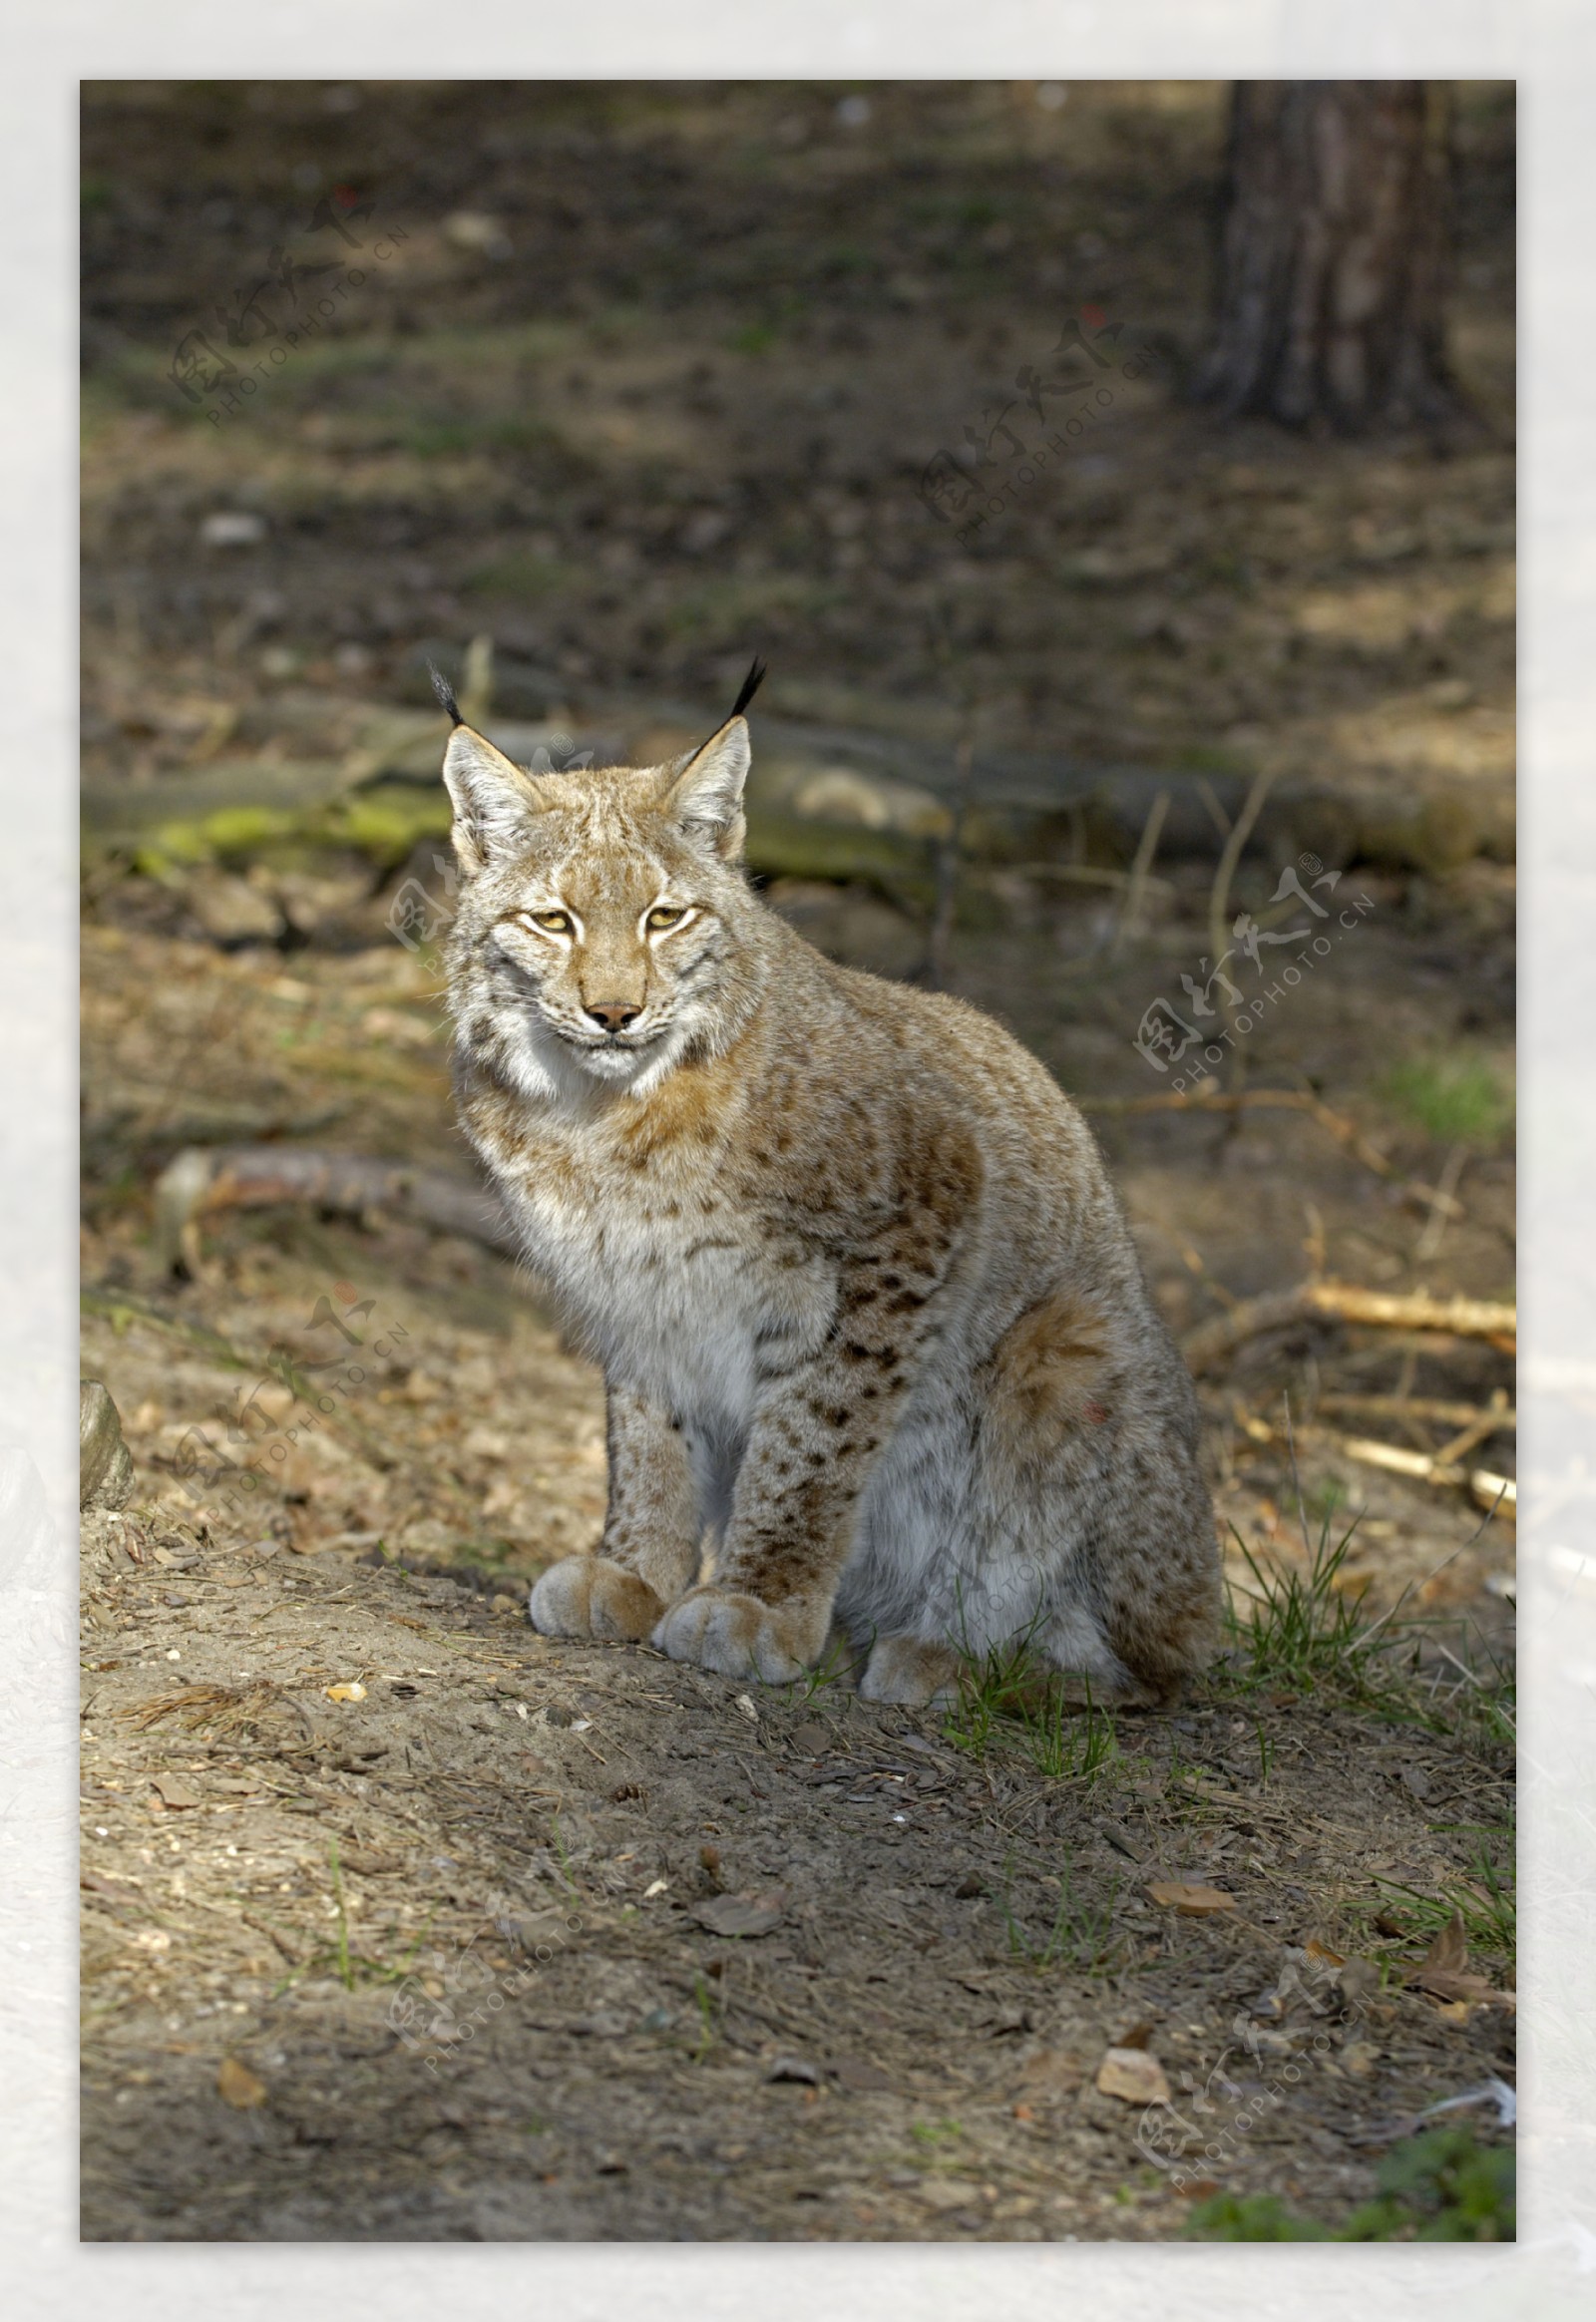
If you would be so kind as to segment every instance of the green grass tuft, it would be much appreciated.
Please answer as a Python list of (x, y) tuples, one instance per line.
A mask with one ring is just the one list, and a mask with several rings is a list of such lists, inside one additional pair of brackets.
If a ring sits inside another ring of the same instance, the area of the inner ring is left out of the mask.
[(1471, 2129), (1439, 2127), (1395, 2146), (1379, 2167), (1377, 2196), (1355, 2209), (1339, 2229), (1289, 2210), (1276, 2195), (1219, 2194), (1194, 2206), (1186, 2230), (1195, 2238), (1235, 2241), (1337, 2240), (1509, 2241), (1516, 2235), (1515, 2158), (1510, 2146), (1482, 2146)]
[(1380, 1083), (1378, 1093), (1391, 1108), (1422, 1129), (1436, 1144), (1463, 1144), (1483, 1151), (1495, 1148), (1510, 1129), (1514, 1118), (1514, 1092), (1495, 1062), (1476, 1050), (1452, 1049), (1411, 1057), (1394, 1067)]
[(1272, 1687), (1305, 1694), (1332, 1681), (1358, 1690), (1363, 1675), (1355, 1658), (1375, 1632), (1361, 1615), (1362, 1592), (1352, 1593), (1338, 1586), (1356, 1530), (1357, 1517), (1332, 1546), (1333, 1499), (1323, 1505), (1318, 1540), (1310, 1545), (1307, 1572), (1265, 1570), (1232, 1529), (1257, 1586), (1257, 1594), (1248, 1596), (1244, 1612), (1238, 1612), (1233, 1593), (1226, 1609), (1232, 1644), (1232, 1671), (1248, 1690)]
[[(1362, 1610), (1366, 1588), (1348, 1588), (1342, 1578), (1360, 1515), (1333, 1538), (1340, 1491), (1334, 1484), (1314, 1495), (1318, 1539), (1310, 1534), (1309, 1505), (1298, 1481), (1297, 1496), (1307, 1552), (1307, 1568), (1264, 1569), (1233, 1526), (1231, 1530), (1256, 1586), (1227, 1593), (1228, 1649), (1207, 1682), (1212, 1695), (1225, 1700), (1276, 1688), (1287, 1693), (1329, 1695), (1397, 1725), (1412, 1726), (1492, 1749), (1516, 1747), (1515, 1699), (1511, 1674), (1496, 1665), (1485, 1678), (1448, 1654), (1455, 1681), (1440, 1687), (1441, 1670), (1420, 1675), (1421, 1632), (1432, 1623), (1404, 1609), (1407, 1590), (1380, 1617), (1367, 1621)], [(1268, 1741), (1260, 1734), (1261, 1778), (1269, 1776)]]
[(1084, 1708), (1073, 1703), (1058, 1675), (1036, 1664), (1027, 1634), (1008, 1646), (990, 1649), (981, 1659), (968, 1658), (961, 1672), (959, 1697), (948, 1711), (943, 1734), (950, 1743), (978, 1759), (999, 1745), (1018, 1749), (1042, 1777), (1081, 1782), (1090, 1787), (1121, 1763), (1121, 1752), (1113, 1717), (1090, 1702), (1089, 1687)]
[(1429, 1942), (1449, 1924), (1454, 1914), (1460, 1919), (1470, 1950), (1494, 1955), (1512, 1969), (1516, 1960), (1516, 1891), (1511, 1871), (1500, 1871), (1482, 1846), (1474, 1855), (1468, 1878), (1451, 1881), (1439, 1894), (1427, 1895), (1406, 1885), (1375, 1876), (1375, 1884), (1383, 1891), (1382, 1919), (1400, 1928), (1404, 1942)]

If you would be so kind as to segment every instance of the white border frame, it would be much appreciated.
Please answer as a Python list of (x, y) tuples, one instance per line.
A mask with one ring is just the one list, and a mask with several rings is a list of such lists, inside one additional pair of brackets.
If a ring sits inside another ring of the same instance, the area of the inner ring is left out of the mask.
[[(526, 2300), (567, 2322), (598, 2322), (631, 2305), (665, 2317), (906, 2315), (937, 2322), (979, 2300), (1017, 2322), (1082, 2305), (1103, 2316), (1172, 2309), (1195, 2322), (1248, 2311), (1424, 2318), (1443, 2294), (1460, 2317), (1571, 2314), (1588, 2306), (1596, 2264), (1596, 2010), (1588, 2001), (1596, 1826), (1596, 1592), (1574, 1586), (1569, 1552), (1596, 1567), (1596, 1479), (1585, 1481), (1584, 1424), (1596, 1404), (1596, 1239), (1590, 1215), (1596, 1100), (1582, 1050), (1596, 914), (1596, 791), (1584, 762), (1596, 721), (1596, 417), (1590, 305), (1596, 212), (1589, 153), (1596, 121), (1596, 14), (1576, 0), (996, 0), (955, 10), (944, 0), (782, 0), (761, 10), (704, 0), (670, 11), (626, 0), (571, 11), (461, 0), (443, 14), (414, 0), (286, 0), (250, 16), (167, 0), (21, 0), (3, 97), (9, 291), (0, 315), (4, 360), (3, 519), (15, 536), (0, 571), (14, 742), (7, 756), (7, 1002), (0, 1052), (0, 1276), (7, 1293), (0, 1376), (0, 1570), (51, 1578), (0, 1595), (0, 1747), (9, 1777), (0, 1791), (0, 2278), (18, 2315), (260, 2317), (311, 2299), (404, 2322), (446, 2305), (465, 2322)], [(314, 59), (319, 78), (1211, 78), (1348, 75), (1518, 79), (1525, 209), (1524, 759), (1526, 1324), (1522, 1633), (1526, 1788), (1522, 2239), (1515, 2249), (1135, 2246), (88, 2245), (76, 2243), (72, 1576), (75, 1337), (71, 1119), (74, 971), (75, 653), (73, 400), (76, 114), (79, 78), (283, 78), (284, 59)]]

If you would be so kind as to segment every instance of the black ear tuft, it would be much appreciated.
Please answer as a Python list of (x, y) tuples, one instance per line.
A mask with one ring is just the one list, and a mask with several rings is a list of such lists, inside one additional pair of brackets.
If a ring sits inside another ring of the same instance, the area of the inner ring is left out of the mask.
[(458, 727), (465, 723), (458, 705), (452, 685), (445, 675), (433, 664), (429, 662), (428, 667), (434, 691), (442, 707), (454, 726)]
[(730, 715), (735, 716), (742, 714), (762, 683), (766, 674), (766, 664), (756, 655), (751, 663)]

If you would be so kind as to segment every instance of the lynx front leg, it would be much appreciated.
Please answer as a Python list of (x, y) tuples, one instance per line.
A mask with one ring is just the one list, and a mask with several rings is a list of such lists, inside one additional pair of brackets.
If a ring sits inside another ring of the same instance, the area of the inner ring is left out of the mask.
[(903, 1212), (873, 1246), (841, 1268), (836, 1316), (824, 1348), (763, 1387), (736, 1484), (730, 1521), (711, 1584), (691, 1591), (661, 1619), (652, 1640), (668, 1654), (726, 1676), (787, 1683), (823, 1651), (840, 1576), (853, 1545), (860, 1497), (937, 1331), (937, 1299), (949, 1272), (957, 1234), (978, 1182), (974, 1157), (952, 1140), (947, 1148), (929, 1153)]
[(607, 1396), (608, 1508), (598, 1551), (562, 1560), (541, 1577), (531, 1593), (530, 1612), (533, 1625), (545, 1634), (638, 1641), (646, 1637), (697, 1574), (700, 1526), (696, 1487), (682, 1434), (668, 1416), (631, 1389), (610, 1385)]
[(660, 1621), (653, 1640), (674, 1659), (692, 1661), (723, 1676), (787, 1683), (823, 1652), (837, 1584), (850, 1548), (859, 1497), (902, 1390), (896, 1349), (875, 1353), (856, 1341), (856, 1357), (835, 1343), (762, 1397), (738, 1475), (725, 1542), (715, 1561), (713, 1582), (688, 1593)]

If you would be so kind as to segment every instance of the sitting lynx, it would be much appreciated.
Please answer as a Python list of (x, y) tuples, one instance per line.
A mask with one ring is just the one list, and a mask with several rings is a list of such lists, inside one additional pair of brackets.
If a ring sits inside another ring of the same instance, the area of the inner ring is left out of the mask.
[(1148, 1295), (1125, 1222), (1090, 1133), (1039, 1062), (972, 1006), (831, 965), (760, 903), (739, 867), (754, 669), (728, 720), (696, 751), (659, 768), (524, 773), (456, 717), (445, 763), (462, 884), (450, 963), (460, 1116), (519, 1224), (528, 1257), (583, 1332), (606, 1376), (609, 1501), (598, 1551), (557, 1563), (532, 1590), (531, 1621), (549, 1635), (642, 1640), (732, 1679), (790, 1680), (822, 1655), (834, 1616), (864, 1657), (865, 1697), (920, 1706), (951, 1688), (963, 1655), (1026, 1635), (1042, 1661), (1088, 1679), (1099, 1698), (1163, 1703), (1215, 1644), (1220, 1571), (1193, 1387)]

